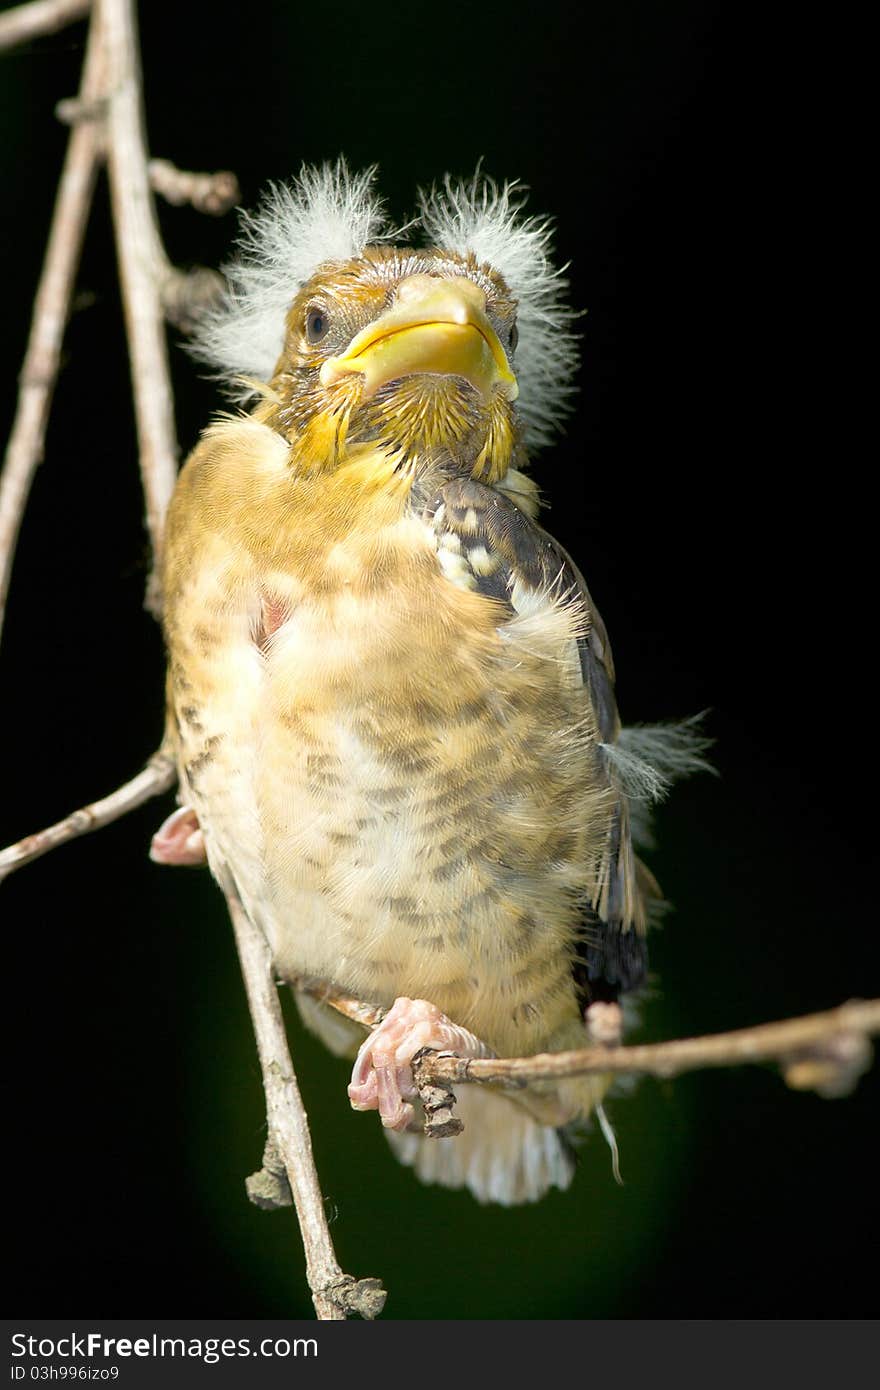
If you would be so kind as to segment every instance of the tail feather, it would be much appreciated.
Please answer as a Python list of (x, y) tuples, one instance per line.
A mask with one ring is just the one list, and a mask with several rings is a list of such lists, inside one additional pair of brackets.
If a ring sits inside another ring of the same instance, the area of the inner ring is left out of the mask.
[(397, 1160), (412, 1168), (420, 1181), (453, 1189), (467, 1188), (479, 1202), (511, 1206), (539, 1200), (552, 1187), (565, 1190), (573, 1179), (574, 1158), (561, 1132), (537, 1121), (516, 1103), (485, 1089), (462, 1087), (458, 1093), (457, 1109), (464, 1123), (464, 1132), (455, 1138), (432, 1139), (413, 1133), (386, 1133)]

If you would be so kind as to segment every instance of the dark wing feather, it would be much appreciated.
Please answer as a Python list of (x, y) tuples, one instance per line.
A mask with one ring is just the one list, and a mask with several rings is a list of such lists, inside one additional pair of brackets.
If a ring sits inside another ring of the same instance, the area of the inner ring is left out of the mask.
[[(602, 743), (614, 743), (621, 727), (614, 695), (614, 667), (606, 629), (579, 570), (559, 543), (519, 509), (509, 498), (482, 484), (461, 478), (446, 482), (427, 503), (425, 517), (437, 533), (438, 549), (450, 544), (467, 569), (470, 587), (504, 605), (513, 617), (512, 593), (516, 584), (578, 598), (589, 618), (588, 628), (577, 641), (585, 693), (593, 709)], [(632, 849), (628, 802), (599, 746), (596, 751), (602, 773), (617, 795), (606, 850), (589, 902), (585, 904), (583, 930), (574, 967), (575, 982), (585, 1004), (596, 998), (611, 999), (641, 983), (646, 973), (645, 910), (639, 883), (639, 866)]]

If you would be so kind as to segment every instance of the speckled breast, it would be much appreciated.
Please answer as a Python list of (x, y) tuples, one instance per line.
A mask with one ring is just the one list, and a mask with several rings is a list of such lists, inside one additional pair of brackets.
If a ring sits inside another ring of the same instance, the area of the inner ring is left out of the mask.
[(274, 593), (270, 600), (277, 625), (263, 645), (264, 681), (254, 719), (253, 788), (263, 835), (266, 921), (281, 972), (331, 979), (357, 996), (384, 1005), (400, 994), (428, 998), (498, 1048), (542, 1043), (555, 1022), (577, 1017), (570, 980), (570, 956), (590, 860), (602, 838), (601, 793), (592, 786), (592, 731), (586, 726), (569, 615), (550, 612), (501, 622), (497, 604), (451, 585), (422, 541), (404, 525), (396, 553), (387, 541), (381, 564), (356, 564), (349, 552), (328, 567), (323, 593), (306, 598)]

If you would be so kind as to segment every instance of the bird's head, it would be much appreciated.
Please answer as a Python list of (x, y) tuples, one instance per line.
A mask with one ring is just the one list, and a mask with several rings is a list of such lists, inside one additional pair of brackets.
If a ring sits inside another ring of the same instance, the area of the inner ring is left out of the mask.
[(413, 251), (377, 246), (344, 263), (331, 262), (319, 268), (298, 294), (287, 317), (286, 341), (272, 382), (277, 404), (270, 408), (275, 422), (294, 442), (305, 466), (329, 467), (355, 444), (375, 443), (406, 467), (418, 468), (440, 457), (465, 473), (492, 481), (506, 473), (518, 448), (520, 429), (514, 406), (519, 390), (515, 374), (516, 302), (500, 275), (475, 260), (439, 250)]
[[(551, 434), (566, 406), (576, 361), (570, 311), (561, 297), (565, 284), (548, 260), (549, 225), (521, 215), (510, 185), (500, 189), (483, 178), (422, 197), (418, 219), (398, 233), (385, 231), (382, 206), (372, 193), (373, 171), (352, 177), (343, 163), (303, 172), (295, 185), (274, 188), (258, 213), (246, 221), (241, 259), (228, 269), (230, 288), (226, 301), (206, 319), (197, 336), (196, 353), (261, 396), (258, 415), (289, 439), (295, 465), (312, 471), (335, 467), (357, 446), (375, 445), (400, 467), (415, 471), (437, 465), (494, 483)], [(395, 244), (418, 225), (428, 246), (416, 248)]]

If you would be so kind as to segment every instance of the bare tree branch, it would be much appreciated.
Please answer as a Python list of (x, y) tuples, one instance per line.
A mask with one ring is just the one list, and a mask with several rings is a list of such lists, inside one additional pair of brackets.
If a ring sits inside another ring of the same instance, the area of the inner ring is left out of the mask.
[(37, 37), (54, 32), (87, 15), (91, 7), (91, 0), (32, 0), (32, 2), (20, 5), (0, 16), (0, 51), (6, 50)]
[[(225, 889), (234, 930), (261, 1064), (269, 1130), (268, 1154), (276, 1153), (289, 1182), (303, 1239), (309, 1284), (319, 1320), (342, 1320), (351, 1312), (372, 1319), (381, 1312), (386, 1296), (377, 1279), (357, 1280), (343, 1273), (336, 1258), (325, 1215), (323, 1200), (314, 1163), (307, 1118), (292, 1065), (280, 1003), (274, 981), (272, 956), (264, 936), (249, 920), (234, 889)], [(269, 1174), (277, 1180), (277, 1166)], [(254, 1199), (252, 1179), (248, 1193)]]
[(102, 121), (106, 113), (107, 105), (106, 95), (102, 93), (91, 100), (85, 100), (80, 96), (60, 99), (55, 106), (54, 113), (57, 119), (63, 124), (72, 126), (81, 122), (92, 121)]
[(159, 571), (165, 515), (176, 480), (178, 454), (162, 298), (162, 284), (170, 268), (159, 233), (148, 172), (148, 158), (142, 102), (137, 30), (133, 0), (97, 0), (95, 19), (106, 52), (108, 104), (106, 118), (107, 156), (114, 227), (130, 358), (147, 526), (153, 550), (153, 568), (147, 590), (147, 607), (158, 617), (160, 605)]
[(184, 333), (190, 333), (203, 313), (219, 300), (225, 289), (225, 280), (219, 273), (206, 267), (197, 266), (187, 270), (169, 266), (169, 272), (161, 286), (161, 300), (163, 312), (168, 321)]
[(214, 216), (223, 215), (235, 206), (240, 196), (238, 180), (233, 172), (224, 170), (211, 173), (197, 173), (180, 170), (170, 160), (152, 159), (149, 164), (148, 171), (152, 189), (172, 205), (177, 206), (188, 204), (197, 211)]
[[(413, 1075), (426, 1112), (425, 1134), (436, 1137), (458, 1132), (458, 1128), (438, 1128), (437, 1112), (442, 1109), (441, 1125), (449, 1122), (447, 1112), (455, 1100), (449, 1088), (460, 1083), (480, 1083), (519, 1089), (530, 1083), (591, 1074), (644, 1074), (667, 1079), (687, 1071), (776, 1061), (781, 1066), (786, 1083), (792, 1088), (814, 1090), (828, 1099), (848, 1094), (873, 1061), (869, 1037), (880, 1033), (880, 1000), (852, 1001), (829, 1011), (719, 1034), (639, 1046), (600, 1046), (521, 1058), (463, 1058), (426, 1049), (413, 1060)], [(295, 987), (370, 1030), (385, 1017), (385, 1010), (345, 995), (327, 982), (300, 978)]]
[(143, 770), (108, 796), (75, 811), (58, 823), (30, 835), (0, 852), (0, 883), (13, 872), (72, 839), (102, 828), (125, 815), (147, 801), (171, 789), (176, 782), (177, 774), (173, 758), (167, 750), (160, 749), (148, 762)]
[[(100, 131), (95, 124), (85, 123), (72, 129), (59, 184), (45, 258), (37, 293), (27, 349), (20, 377), (16, 413), (0, 479), (0, 633), (3, 625), (5, 607), (16, 544), (33, 477), (43, 457), (48, 418), (59, 367), (62, 343), (102, 148)], [(101, 92), (103, 80), (102, 53), (92, 27), (87, 48), (80, 92), (82, 102), (93, 102)]]
[(419, 1082), (452, 1085), (466, 1081), (520, 1088), (528, 1083), (596, 1073), (647, 1074), (666, 1079), (692, 1070), (774, 1061), (781, 1062), (788, 1084), (798, 1089), (814, 1089), (827, 1096), (848, 1094), (860, 1074), (870, 1065), (872, 1054), (868, 1036), (880, 1033), (880, 1000), (850, 1002), (829, 1011), (725, 1033), (656, 1044), (616, 1048), (598, 1047), (512, 1059), (464, 1059), (430, 1052), (417, 1065)]
[(299, 976), (293, 983), (295, 988), (334, 1010), (352, 1021), (372, 1030), (382, 1022), (386, 1014), (386, 1010), (344, 994), (329, 982)]

